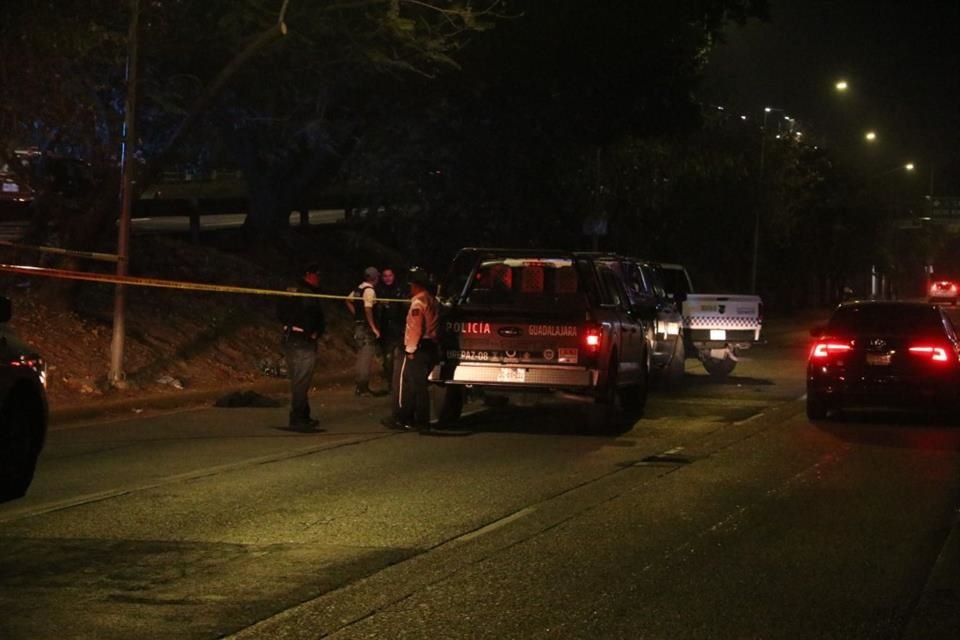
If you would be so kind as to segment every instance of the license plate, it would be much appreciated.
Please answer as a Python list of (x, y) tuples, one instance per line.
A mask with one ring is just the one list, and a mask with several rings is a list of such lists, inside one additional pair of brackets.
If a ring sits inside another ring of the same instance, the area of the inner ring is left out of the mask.
[(726, 330), (720, 329), (718, 330), (713, 328), (710, 332), (710, 340), (726, 340)]
[(869, 352), (866, 356), (866, 364), (873, 366), (887, 366), (891, 364), (891, 358), (890, 354), (869, 354)]
[(19, 192), (19, 186), (14, 183), (3, 183), (2, 190), (4, 192), (11, 193), (15, 193)]
[(500, 369), (497, 375), (497, 382), (521, 383), (525, 382), (525, 376), (526, 370), (521, 368), (500, 368)]

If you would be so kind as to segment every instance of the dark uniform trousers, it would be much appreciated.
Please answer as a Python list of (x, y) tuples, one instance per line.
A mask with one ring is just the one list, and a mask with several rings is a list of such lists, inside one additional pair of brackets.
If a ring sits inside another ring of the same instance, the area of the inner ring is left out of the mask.
[(422, 340), (418, 346), (413, 358), (404, 355), (399, 376), (400, 380), (398, 392), (397, 421), (402, 424), (414, 426), (419, 429), (429, 428), (430, 418), (430, 400), (427, 380), (430, 373), (439, 360), (439, 352), (437, 344), (432, 340)]
[(311, 412), (308, 400), (308, 395), (317, 359), (316, 340), (289, 331), (284, 338), (283, 344), (291, 390), (291, 401), (290, 420), (291, 424), (309, 421)]

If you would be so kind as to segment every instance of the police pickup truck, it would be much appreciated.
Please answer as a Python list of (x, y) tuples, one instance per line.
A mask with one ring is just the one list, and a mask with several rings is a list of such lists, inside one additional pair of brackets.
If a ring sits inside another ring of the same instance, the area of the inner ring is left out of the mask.
[(695, 293), (688, 273), (684, 265), (660, 263), (655, 266), (666, 291), (681, 307), (686, 355), (697, 357), (711, 376), (724, 377), (734, 371), (739, 353), (759, 342), (762, 323), (762, 301), (758, 296), (742, 294), (711, 294)]
[(459, 419), (468, 387), (498, 393), (539, 391), (592, 401), (604, 426), (614, 426), (623, 411), (639, 412), (646, 402), (651, 352), (653, 309), (631, 304), (623, 278), (611, 264), (592, 254), (559, 251), (464, 248), (456, 255), (449, 273), (437, 291), (441, 304), (441, 362), (430, 375), (430, 382), (442, 388), (441, 422), (449, 423)]

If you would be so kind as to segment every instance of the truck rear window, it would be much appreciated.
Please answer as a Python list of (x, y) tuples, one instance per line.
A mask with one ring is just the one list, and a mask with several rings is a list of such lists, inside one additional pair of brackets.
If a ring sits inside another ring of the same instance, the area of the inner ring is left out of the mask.
[(477, 267), (465, 290), (463, 304), (476, 305), (536, 307), (580, 305), (583, 298), (580, 279), (574, 261), (566, 259), (527, 259), (504, 258), (483, 260)]
[(669, 294), (682, 297), (692, 293), (692, 289), (686, 273), (681, 269), (659, 267), (658, 272), (664, 291)]

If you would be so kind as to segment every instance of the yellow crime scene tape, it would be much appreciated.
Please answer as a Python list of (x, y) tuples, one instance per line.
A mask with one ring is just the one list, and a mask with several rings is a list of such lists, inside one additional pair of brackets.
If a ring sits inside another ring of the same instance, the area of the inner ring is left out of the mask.
[[(130, 276), (121, 276), (114, 274), (103, 274), (19, 265), (0, 264), (0, 272), (5, 272), (31, 276), (114, 284), (181, 290), (275, 296), (299, 297), (341, 300), (351, 299), (349, 295), (316, 294), (292, 291), (210, 284)], [(378, 298), (377, 302), (399, 302), (408, 303), (409, 299)]]
[(64, 249), (59, 247), (43, 246), (24, 245), (5, 240), (0, 240), (0, 246), (4, 246), (16, 249), (61, 255), (71, 257), (84, 258), (101, 261), (112, 262), (118, 262), (119, 256), (112, 254)]

